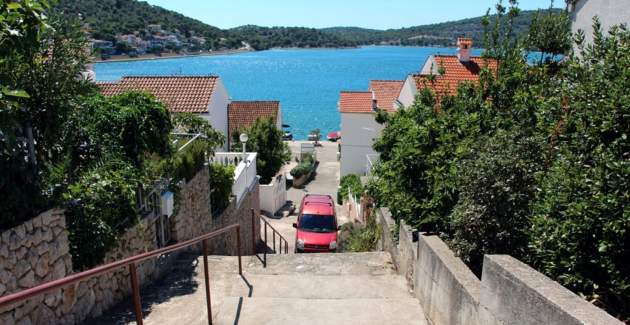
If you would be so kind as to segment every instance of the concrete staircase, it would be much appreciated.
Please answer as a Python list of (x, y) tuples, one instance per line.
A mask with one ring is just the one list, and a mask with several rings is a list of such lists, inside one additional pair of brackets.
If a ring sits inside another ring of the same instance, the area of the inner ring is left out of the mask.
[[(395, 273), (388, 254), (381, 252), (368, 253), (268, 255), (268, 267), (263, 269), (261, 261), (254, 257), (243, 257), (243, 278), (238, 273), (236, 257), (209, 257), (213, 316), (214, 324), (412, 324), (428, 324), (417, 300), (410, 295), (404, 278)], [(161, 300), (145, 309), (145, 324), (207, 324), (205, 293), (202, 258), (198, 258), (194, 276), (197, 286), (193, 292)]]

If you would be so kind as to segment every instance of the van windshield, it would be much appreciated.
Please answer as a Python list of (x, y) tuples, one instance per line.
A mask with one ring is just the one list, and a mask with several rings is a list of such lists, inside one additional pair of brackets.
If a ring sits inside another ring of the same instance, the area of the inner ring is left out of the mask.
[(311, 232), (319, 232), (323, 233), (330, 232), (336, 232), (337, 230), (336, 221), (334, 216), (330, 215), (318, 215), (304, 214), (301, 218), (298, 229)]

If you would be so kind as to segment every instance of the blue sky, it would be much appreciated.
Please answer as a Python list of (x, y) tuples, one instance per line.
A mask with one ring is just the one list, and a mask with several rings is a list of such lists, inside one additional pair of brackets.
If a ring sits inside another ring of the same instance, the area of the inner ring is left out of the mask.
[[(489, 7), (494, 7), (497, 0), (332, 0), (147, 0), (147, 2), (175, 11), (221, 28), (229, 28), (247, 24), (266, 26), (304, 26), (308, 27), (355, 26), (381, 29), (406, 27), (455, 20), (483, 15)], [(549, 7), (550, 0), (520, 0), (521, 9), (536, 9)], [(556, 6), (562, 5), (564, 0), (555, 0)]]

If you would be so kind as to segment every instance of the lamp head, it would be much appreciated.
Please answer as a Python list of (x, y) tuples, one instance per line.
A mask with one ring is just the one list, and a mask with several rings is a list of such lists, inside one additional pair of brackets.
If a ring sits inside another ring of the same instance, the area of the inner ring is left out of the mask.
[(248, 135), (245, 133), (241, 133), (239, 138), (241, 143), (246, 143), (248, 140)]

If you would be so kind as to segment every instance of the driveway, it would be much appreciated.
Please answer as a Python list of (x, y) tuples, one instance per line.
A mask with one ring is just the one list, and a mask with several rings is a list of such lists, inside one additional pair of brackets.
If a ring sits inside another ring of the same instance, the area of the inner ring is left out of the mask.
[[(287, 192), (287, 199), (293, 201), (296, 208), (295, 213), (286, 217), (282, 217), (278, 219), (270, 218), (266, 218), (270, 223), (288, 242), (290, 252), (294, 252), (295, 230), (291, 225), (296, 222), (297, 216), (297, 209), (304, 195), (309, 194), (324, 194), (331, 195), (336, 203), (337, 190), (340, 178), (340, 164), (337, 160), (337, 142), (320, 142), (321, 146), (316, 147), (317, 159), (319, 162), (316, 173), (309, 183), (302, 189), (290, 188)], [(349, 221), (347, 214), (343, 210), (340, 205), (336, 204), (337, 217), (339, 225), (343, 224)], [(307, 141), (290, 141), (288, 143), (294, 157), (300, 152), (300, 143), (312, 143)], [(294, 158), (291, 162), (283, 167), (283, 172), (287, 173), (297, 164)], [(271, 239), (271, 231), (268, 235), (269, 242)]]

